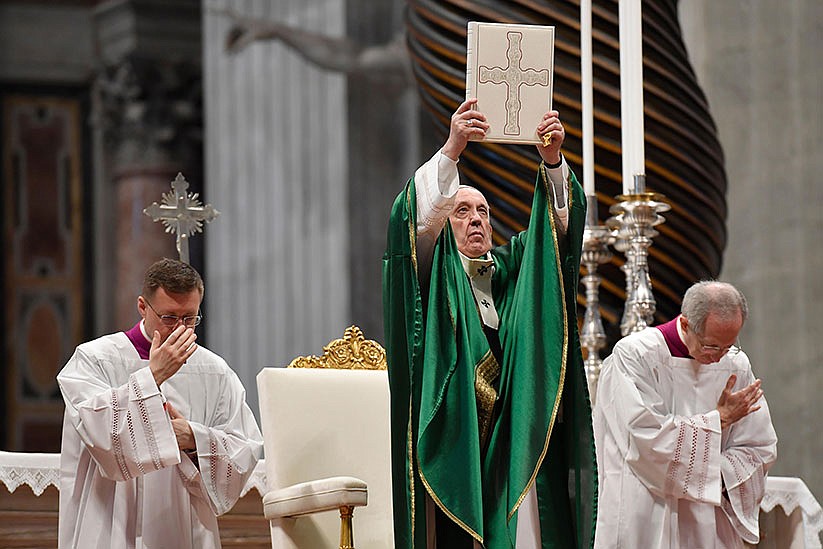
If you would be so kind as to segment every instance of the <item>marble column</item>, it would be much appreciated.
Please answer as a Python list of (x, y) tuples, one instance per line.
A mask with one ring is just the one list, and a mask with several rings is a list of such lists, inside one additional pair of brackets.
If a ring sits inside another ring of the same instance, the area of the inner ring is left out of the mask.
[[(103, 332), (128, 328), (137, 320), (136, 299), (141, 290), (143, 274), (148, 265), (163, 257), (178, 258), (173, 235), (165, 233), (163, 225), (144, 215), (143, 209), (154, 202), (160, 202), (178, 172), (183, 172), (195, 193), (201, 189), (202, 137), (200, 39), (200, 6), (198, 0), (172, 0), (161, 4), (151, 0), (130, 0), (102, 3), (94, 8), (93, 21), (100, 59), (92, 90), (92, 124), (99, 169), (96, 175), (96, 254), (100, 259), (96, 275), (98, 311), (103, 311), (99, 323)], [(202, 253), (193, 253), (191, 263), (201, 271)]]
[(323, 344), (342, 334), (350, 321), (350, 303), (348, 181), (346, 86), (345, 77), (316, 68), (278, 41), (255, 42), (237, 54), (226, 53), (224, 45), (233, 21), (221, 12), (229, 9), (241, 16), (274, 21), (335, 37), (344, 35), (344, 0), (281, 0), (247, 0), (204, 3), (204, 82), (206, 127), (205, 150), (206, 186), (210, 202), (222, 212), (220, 218), (210, 225), (206, 245), (206, 332), (211, 348), (226, 358), (246, 386), (249, 405), (257, 411), (255, 375), (265, 366), (282, 366), (298, 355), (321, 354)]
[(116, 213), (118, 220), (116, 227), (116, 239), (118, 252), (116, 256), (116, 279), (115, 286), (118, 290), (115, 295), (116, 324), (124, 329), (130, 326), (139, 319), (137, 311), (137, 297), (141, 292), (143, 274), (147, 266), (156, 260), (165, 257), (178, 258), (172, 238), (165, 233), (161, 224), (155, 223), (143, 213), (143, 207), (157, 200), (163, 192), (168, 192), (169, 183), (173, 177), (173, 168), (167, 165), (149, 169), (145, 166), (136, 167), (132, 170), (121, 168), (114, 173), (116, 189)]
[(349, 266), (351, 281), (351, 313), (353, 322), (361, 327), (366, 337), (383, 342), (382, 295), (380, 291), (388, 215), (394, 200), (416, 168), (442, 145), (442, 138), (423, 143), (420, 124), (430, 124), (429, 116), (421, 117), (417, 91), (408, 54), (405, 50), (405, 1), (374, 2), (370, 0), (348, 0), (347, 5), (346, 33), (353, 40), (383, 54), (400, 45), (402, 51), (394, 53), (395, 72), (389, 76), (385, 73), (364, 77), (360, 74), (350, 74), (347, 78), (349, 185), (350, 241), (357, 244), (350, 249)]
[[(259, 0), (204, 3), (207, 189), (211, 200), (222, 210), (221, 219), (210, 227), (207, 252), (209, 339), (228, 358), (243, 379), (253, 403), (255, 376), (261, 367), (286, 364), (293, 356), (319, 353), (323, 345), (352, 323), (361, 327), (367, 338), (383, 341), (381, 275), (387, 221), (391, 203), (420, 162), (422, 120), (404, 36), (405, 1), (335, 0), (307, 3), (292, 0), (276, 4)], [(236, 19), (254, 20), (266, 36), (228, 54), (225, 45)], [(438, 148), (440, 140), (425, 149), (426, 158)]]
[(136, 297), (140, 295), (143, 275), (148, 265), (162, 257), (178, 258), (174, 235), (166, 233), (163, 224), (155, 222), (142, 211), (149, 205), (162, 200), (163, 194), (171, 192), (170, 183), (179, 171), (196, 183), (199, 176), (195, 161), (198, 157), (199, 140), (187, 135), (191, 127), (199, 127), (200, 120), (194, 100), (188, 94), (200, 85), (197, 69), (185, 64), (175, 64), (157, 60), (129, 59), (98, 75), (95, 87), (100, 100), (96, 120), (104, 135), (110, 163), (110, 179), (113, 186), (111, 205), (104, 213), (110, 220), (114, 235), (114, 253), (111, 257), (114, 268), (114, 322), (118, 329), (128, 328), (137, 320)]

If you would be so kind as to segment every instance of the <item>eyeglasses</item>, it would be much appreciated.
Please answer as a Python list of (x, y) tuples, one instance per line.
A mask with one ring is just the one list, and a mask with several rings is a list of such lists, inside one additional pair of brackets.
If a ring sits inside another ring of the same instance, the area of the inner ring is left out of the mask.
[(198, 310), (198, 315), (192, 316), (185, 316), (181, 317), (174, 315), (160, 315), (153, 307), (147, 298), (143, 297), (144, 300), (149, 307), (160, 319), (165, 326), (172, 327), (176, 326), (181, 321), (187, 327), (195, 327), (199, 325), (202, 319), (202, 316)]
[(712, 353), (718, 353), (724, 355), (734, 356), (742, 350), (738, 339), (734, 344), (725, 347), (721, 347), (716, 345), (708, 345), (704, 344), (702, 338), (697, 333), (693, 331), (695, 337), (700, 345), (703, 352)]

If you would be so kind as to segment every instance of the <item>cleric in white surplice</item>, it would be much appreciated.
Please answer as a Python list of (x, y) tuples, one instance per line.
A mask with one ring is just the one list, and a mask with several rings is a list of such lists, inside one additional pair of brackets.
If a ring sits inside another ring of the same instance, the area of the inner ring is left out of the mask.
[(744, 295), (731, 285), (717, 282), (700, 282), (688, 290), (683, 300), (682, 314), (666, 324), (629, 335), (617, 343), (612, 354), (603, 363), (593, 416), (599, 476), (598, 513), (595, 548), (652, 549), (710, 549), (743, 547), (743, 542), (759, 542), (758, 507), (764, 493), (766, 472), (776, 459), (777, 439), (759, 382), (753, 375), (748, 357), (740, 350), (737, 338), (748, 313)]
[(165, 259), (155, 263), (147, 270), (143, 291), (136, 304), (143, 319), (128, 331), (107, 335), (79, 346), (57, 378), (66, 404), (60, 465), (60, 501), (58, 545), (59, 549), (156, 549), (211, 549), (221, 547), (216, 516), (229, 511), (239, 497), (262, 452), (262, 437), (245, 399), (245, 388), (223, 358), (196, 344), (193, 328), (199, 323), (203, 288), (201, 276), (186, 263)]

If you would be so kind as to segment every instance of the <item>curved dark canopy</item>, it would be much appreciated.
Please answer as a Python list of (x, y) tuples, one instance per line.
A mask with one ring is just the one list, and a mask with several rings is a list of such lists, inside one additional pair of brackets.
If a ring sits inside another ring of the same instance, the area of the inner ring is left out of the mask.
[[(672, 207), (650, 250), (649, 263), (657, 305), (657, 321), (667, 320), (678, 314), (681, 295), (694, 281), (718, 276), (726, 240), (726, 180), (723, 155), (709, 108), (688, 59), (677, 18), (677, 0), (643, 0), (643, 15), (645, 147), (647, 190), (664, 194)], [(565, 0), (409, 0), (407, 37), (414, 73), (423, 102), (445, 140), (450, 117), (465, 95), (466, 26), (469, 20), (555, 25), (555, 66), (553, 107), (560, 112), (567, 134), (564, 152), (573, 170), (582, 177), (580, 34), (579, 4)], [(618, 19), (618, 0), (593, 0), (593, 30), (594, 132), (596, 184), (600, 223), (609, 217), (608, 209), (622, 191), (621, 172)], [(465, 180), (483, 190), (492, 205), (496, 238), (502, 242), (527, 223), (534, 174), (540, 158), (533, 147), (472, 143), (461, 158), (460, 169)], [(616, 254), (610, 263), (602, 266), (601, 309), (611, 340), (616, 335), (625, 297), (622, 254)]]

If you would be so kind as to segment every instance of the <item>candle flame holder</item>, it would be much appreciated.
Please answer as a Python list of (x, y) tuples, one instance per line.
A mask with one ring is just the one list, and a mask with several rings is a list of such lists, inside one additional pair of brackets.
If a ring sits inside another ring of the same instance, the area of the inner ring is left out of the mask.
[(600, 313), (599, 298), (599, 289), (602, 277), (597, 273), (598, 266), (607, 262), (613, 257), (608, 247), (615, 240), (612, 232), (608, 227), (596, 224), (596, 212), (597, 205), (596, 196), (587, 196), (588, 213), (584, 230), (581, 263), (585, 266), (587, 274), (581, 279), (586, 289), (586, 308), (580, 335), (581, 345), (588, 351), (584, 364), (591, 400), (593, 405), (596, 394), (596, 388), (602, 364), (599, 352), (606, 344), (606, 336)]
[[(623, 269), (626, 276), (626, 299), (621, 326), (621, 335), (626, 335), (643, 330), (652, 323), (656, 307), (648, 266), (648, 250), (652, 243), (652, 238), (658, 234), (654, 227), (666, 221), (660, 213), (670, 210), (669, 204), (664, 201), (665, 197), (659, 194), (641, 191), (617, 196), (618, 202), (611, 207), (610, 211), (613, 215), (606, 224), (615, 232), (615, 249), (625, 252), (626, 260)], [(635, 190), (639, 190), (640, 185), (635, 185)]]

